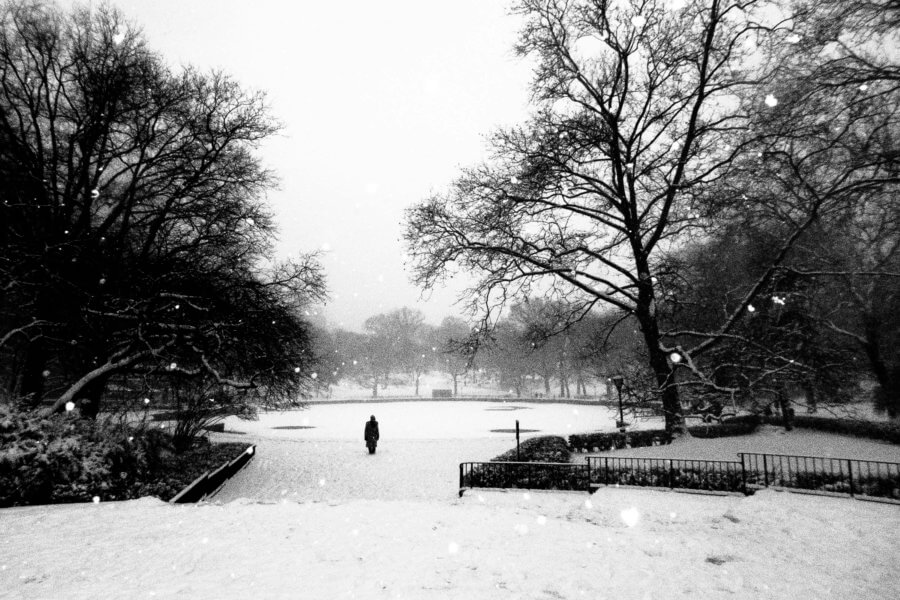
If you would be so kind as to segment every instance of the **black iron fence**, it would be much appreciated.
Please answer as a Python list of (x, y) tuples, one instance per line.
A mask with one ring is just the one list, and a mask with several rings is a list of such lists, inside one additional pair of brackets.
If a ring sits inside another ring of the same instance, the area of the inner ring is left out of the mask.
[(733, 461), (718, 461), (683, 459), (609, 457), (588, 457), (587, 462), (590, 469), (591, 483), (597, 485), (623, 485), (685, 489), (691, 489), (714, 492), (745, 492), (745, 487), (741, 464)]
[(460, 496), (468, 488), (518, 488), (552, 490), (576, 490), (587, 491), (603, 485), (619, 485), (694, 490), (707, 492), (752, 494), (756, 490), (768, 487), (791, 490), (801, 490), (813, 493), (846, 495), (871, 499), (883, 499), (900, 502), (900, 463), (834, 458), (746, 453), (739, 453), (739, 461), (591, 456), (584, 463), (480, 462), (461, 463), (459, 470)]
[(509, 488), (582, 491), (590, 489), (589, 468), (587, 464), (526, 462), (466, 462), (459, 465), (459, 485), (461, 497), (465, 488)]
[(750, 490), (768, 487), (803, 490), (824, 493), (900, 500), (900, 463), (839, 458), (748, 453), (739, 453), (745, 471), (747, 485)]

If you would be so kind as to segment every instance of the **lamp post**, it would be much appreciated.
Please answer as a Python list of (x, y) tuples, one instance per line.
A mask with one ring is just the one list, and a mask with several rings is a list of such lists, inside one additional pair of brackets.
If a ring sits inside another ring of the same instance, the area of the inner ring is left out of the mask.
[(624, 421), (623, 415), (622, 394), (622, 389), (624, 378), (620, 375), (614, 375), (611, 379), (617, 390), (618, 395), (619, 413), (619, 418), (616, 424), (617, 428), (623, 431), (627, 424)]

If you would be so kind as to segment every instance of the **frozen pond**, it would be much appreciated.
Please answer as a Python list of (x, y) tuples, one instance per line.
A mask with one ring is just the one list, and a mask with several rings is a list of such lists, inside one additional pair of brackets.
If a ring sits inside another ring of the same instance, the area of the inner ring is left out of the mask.
[[(372, 414), (378, 419), (382, 440), (472, 439), (477, 438), (514, 438), (515, 423), (518, 419), (523, 438), (538, 435), (567, 435), (602, 430), (613, 431), (618, 412), (604, 406), (555, 403), (444, 401), (373, 402), (346, 404), (313, 404), (303, 410), (261, 413), (257, 421), (244, 421), (230, 417), (225, 424), (226, 431), (244, 432), (254, 437), (299, 440), (361, 440), (364, 424)], [(663, 427), (661, 418), (635, 423), (633, 428)]]

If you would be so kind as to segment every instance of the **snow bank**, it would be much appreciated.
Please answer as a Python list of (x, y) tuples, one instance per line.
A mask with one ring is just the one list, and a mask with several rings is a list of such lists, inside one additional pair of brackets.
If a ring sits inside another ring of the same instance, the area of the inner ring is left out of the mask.
[(887, 598), (900, 596), (896, 559), (900, 528), (900, 511), (896, 506), (764, 491), (750, 498), (701, 496), (641, 490), (604, 489), (595, 494), (475, 491), (453, 502), (371, 501), (201, 504), (175, 506), (147, 500), (105, 504), (15, 508), (0, 511), (0, 597), (12, 599), (182, 598), (203, 599), (351, 598), (483, 599), (508, 598), (653, 598), (756, 599)]

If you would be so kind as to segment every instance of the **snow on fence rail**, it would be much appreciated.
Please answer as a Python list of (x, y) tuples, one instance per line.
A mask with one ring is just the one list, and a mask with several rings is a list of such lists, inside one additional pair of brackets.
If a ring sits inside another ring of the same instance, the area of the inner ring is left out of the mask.
[(852, 459), (745, 453), (739, 453), (740, 461), (720, 461), (685, 459), (615, 457), (588, 457), (586, 463), (466, 462), (459, 466), (459, 496), (468, 488), (483, 487), (589, 491), (603, 485), (632, 486), (693, 490), (717, 493), (741, 493), (747, 495), (766, 487), (820, 494), (837, 495), (900, 502), (900, 463)]
[(228, 480), (244, 467), (255, 455), (257, 446), (251, 445), (235, 459), (225, 463), (217, 469), (205, 472), (170, 500), (171, 503), (195, 503), (215, 494), (224, 484)]

